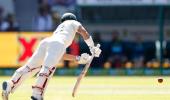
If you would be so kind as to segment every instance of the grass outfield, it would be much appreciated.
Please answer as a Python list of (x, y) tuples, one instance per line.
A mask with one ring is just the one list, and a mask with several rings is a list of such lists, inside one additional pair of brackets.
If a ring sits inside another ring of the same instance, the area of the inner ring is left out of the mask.
[[(75, 98), (72, 98), (71, 95), (72, 89), (75, 83), (76, 79), (76, 77), (53, 77), (48, 86), (47, 91), (45, 95), (45, 100), (170, 100), (170, 77), (163, 77), (165, 81), (161, 84), (157, 82), (157, 77), (88, 77), (84, 78), (81, 84), (77, 94)], [(31, 92), (31, 87), (32, 83), (34, 83), (35, 78), (30, 78), (32, 79), (27, 80), (14, 94), (10, 95), (10, 100), (30, 100)], [(0, 82), (1, 84), (3, 80), (7, 80), (11, 77), (0, 77)]]

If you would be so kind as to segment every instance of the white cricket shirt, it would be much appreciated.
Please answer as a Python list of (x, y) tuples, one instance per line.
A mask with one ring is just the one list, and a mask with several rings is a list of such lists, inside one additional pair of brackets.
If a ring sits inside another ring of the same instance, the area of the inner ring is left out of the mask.
[(78, 29), (81, 24), (77, 21), (73, 20), (69, 20), (65, 21), (59, 25), (55, 31), (53, 32), (53, 36), (56, 38), (54, 39), (60, 42), (65, 43), (63, 44), (67, 47), (70, 46), (73, 40)]

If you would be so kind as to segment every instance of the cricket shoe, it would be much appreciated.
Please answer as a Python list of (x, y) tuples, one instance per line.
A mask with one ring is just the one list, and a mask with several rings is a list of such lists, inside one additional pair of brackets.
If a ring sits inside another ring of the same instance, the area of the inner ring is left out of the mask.
[(2, 83), (2, 100), (8, 100), (8, 97), (11, 90), (11, 87), (9, 83), (5, 81)]
[(39, 98), (35, 98), (34, 96), (31, 96), (31, 99), (34, 100), (43, 100), (43, 98), (37, 99)]

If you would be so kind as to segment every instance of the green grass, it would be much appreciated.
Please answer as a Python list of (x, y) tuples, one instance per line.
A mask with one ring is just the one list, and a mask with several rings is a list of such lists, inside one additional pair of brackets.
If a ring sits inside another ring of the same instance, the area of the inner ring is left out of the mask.
[[(72, 98), (71, 93), (72, 93), (72, 89), (76, 81), (76, 77), (53, 77), (50, 82), (45, 95), (45, 100), (170, 100), (170, 78), (168, 77), (163, 77), (165, 81), (161, 84), (157, 82), (157, 77), (117, 77), (111, 76), (109, 77), (85, 77), (82, 82), (78, 91), (75, 98)], [(32, 92), (31, 87), (32, 84), (34, 84), (35, 78), (31, 78), (26, 81), (20, 88), (18, 88), (16, 92), (11, 95), (10, 96), (10, 100), (30, 100), (31, 92)], [(1, 84), (3, 80), (7, 80), (11, 77), (0, 77), (0, 82)]]

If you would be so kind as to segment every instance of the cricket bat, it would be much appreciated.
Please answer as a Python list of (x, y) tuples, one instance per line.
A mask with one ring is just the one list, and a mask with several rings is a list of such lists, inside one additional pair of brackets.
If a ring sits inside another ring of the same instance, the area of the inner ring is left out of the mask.
[[(79, 86), (82, 79), (86, 74), (89, 68), (92, 61), (94, 57), (94, 53), (93, 53), (91, 58), (88, 63), (87, 63), (82, 71), (78, 77), (75, 85), (72, 92), (72, 97), (75, 97), (75, 95)], [(97, 47), (100, 47), (100, 44), (97, 44)]]

